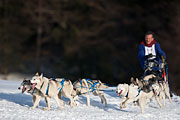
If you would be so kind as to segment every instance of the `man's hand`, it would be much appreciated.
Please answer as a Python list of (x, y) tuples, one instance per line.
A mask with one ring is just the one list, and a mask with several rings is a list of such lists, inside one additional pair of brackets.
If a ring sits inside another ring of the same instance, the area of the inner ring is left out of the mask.
[(163, 55), (162, 57), (161, 55), (162, 63), (165, 63), (165, 59)]
[(154, 55), (150, 54), (145, 56), (147, 59), (153, 57), (153, 56)]
[(161, 56), (162, 64), (161, 62), (161, 66), (163, 69), (165, 64), (165, 60), (164, 56)]

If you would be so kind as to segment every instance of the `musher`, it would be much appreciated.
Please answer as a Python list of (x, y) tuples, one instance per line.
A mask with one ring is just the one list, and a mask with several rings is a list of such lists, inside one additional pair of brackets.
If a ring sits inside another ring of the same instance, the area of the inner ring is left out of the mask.
[[(154, 33), (150, 31), (148, 31), (145, 35), (145, 40), (142, 41), (139, 46), (138, 57), (140, 61), (140, 64), (142, 68), (144, 71), (144, 75), (147, 75), (153, 73), (157, 73), (155, 74), (159, 76), (166, 82), (168, 82), (168, 77), (167, 64), (165, 63), (166, 55), (165, 53), (161, 48), (159, 43), (155, 41), (154, 37)], [(154, 64), (156, 60), (156, 64), (159, 64), (155, 66), (155, 65), (150, 69), (152, 70), (148, 70), (148, 65), (147, 67), (148, 62), (152, 62), (153, 63), (154, 61)], [(149, 73), (150, 72), (152, 73)], [(171, 95), (171, 92), (170, 93)]]

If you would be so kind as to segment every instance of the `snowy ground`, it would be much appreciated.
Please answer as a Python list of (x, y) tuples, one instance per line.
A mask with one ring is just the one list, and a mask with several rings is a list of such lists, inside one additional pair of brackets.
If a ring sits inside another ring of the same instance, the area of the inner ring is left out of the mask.
[(20, 85), (20, 81), (10, 81), (0, 80), (0, 120), (56, 120), (97, 120), (138, 120), (180, 120), (180, 97), (174, 95), (173, 98), (173, 102), (174, 103), (170, 104), (167, 98), (166, 102), (166, 106), (164, 108), (160, 109), (154, 98), (152, 102), (148, 102), (144, 114), (142, 114), (139, 107), (138, 106), (128, 105), (128, 107), (122, 110), (119, 109), (119, 104), (121, 100), (121, 98), (117, 96), (115, 92), (110, 92), (111, 88), (112, 89), (116, 89), (113, 87), (109, 88), (110, 90), (105, 92), (105, 96), (107, 100), (108, 104), (108, 108), (105, 108), (103, 104), (100, 103), (100, 98), (91, 94), (90, 99), (91, 97), (91, 107), (87, 107), (86, 104), (86, 98), (82, 95), (77, 102), (78, 106), (71, 108), (68, 104), (69, 100), (64, 98), (66, 105), (64, 110), (60, 110), (56, 105), (55, 101), (51, 99), (51, 110), (49, 111), (45, 111), (42, 109), (46, 106), (45, 105), (44, 99), (41, 100), (39, 107), (33, 110), (32, 110), (28, 108), (32, 106), (32, 96), (27, 93), (21, 95), (21, 91), (17, 89)]

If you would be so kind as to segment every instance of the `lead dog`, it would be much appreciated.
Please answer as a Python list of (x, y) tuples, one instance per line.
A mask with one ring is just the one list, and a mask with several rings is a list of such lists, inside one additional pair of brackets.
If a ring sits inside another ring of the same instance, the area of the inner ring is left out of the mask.
[[(64, 108), (64, 103), (62, 99), (61, 100), (61, 95), (63, 95), (65, 97), (70, 99), (70, 105), (72, 108), (75, 104), (72, 96), (73, 88), (72, 84), (70, 80), (58, 79), (49, 79), (43, 76), (42, 73), (40, 76), (37, 72), (36, 75), (32, 77), (31, 81), (32, 85), (33, 86), (42, 93), (42, 96), (40, 95), (42, 97), (45, 97), (47, 102), (47, 108), (45, 108), (45, 110), (49, 110), (50, 108), (50, 99), (53, 98), (54, 98), (57, 104), (60, 108)], [(39, 100), (38, 98), (37, 103), (39, 103), (40, 99)]]
[(101, 97), (100, 98), (102, 103), (105, 103), (105, 107), (107, 107), (107, 102), (105, 98), (102, 90), (100, 89), (107, 88), (109, 87), (103, 83), (99, 80), (81, 79), (83, 80), (78, 80), (73, 83), (73, 87), (75, 91), (76, 95), (74, 95), (74, 100), (76, 100), (77, 99), (79, 95), (86, 95), (87, 99), (87, 105), (90, 106), (90, 100), (89, 95), (92, 91), (93, 95)]
[(21, 89), (22, 90), (22, 94), (23, 93), (26, 91), (32, 95), (33, 107), (32, 105), (31, 109), (37, 108), (35, 107), (37, 106), (39, 102), (42, 97), (45, 97), (46, 105), (47, 106), (48, 106), (47, 103), (46, 97), (36, 88), (33, 87), (31, 81), (29, 80), (23, 80), (23, 81), (18, 89)]

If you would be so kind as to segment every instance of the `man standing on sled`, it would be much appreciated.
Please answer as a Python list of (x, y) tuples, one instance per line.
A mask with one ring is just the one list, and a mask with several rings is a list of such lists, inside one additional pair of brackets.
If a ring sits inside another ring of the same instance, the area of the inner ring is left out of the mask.
[[(164, 51), (160, 48), (160, 44), (154, 40), (154, 36), (153, 32), (149, 31), (145, 34), (145, 40), (142, 41), (139, 46), (138, 58), (139, 58), (141, 66), (144, 71), (144, 75), (150, 74), (147, 72), (151, 72), (154, 73), (158, 74), (158, 76), (162, 77), (162, 79), (166, 82), (167, 82), (168, 74), (167, 68), (167, 64), (165, 63), (166, 55)], [(150, 64), (151, 68), (151, 69), (152, 70), (148, 71), (149, 67), (147, 64)], [(156, 60), (157, 65), (153, 64), (155, 63)], [(152, 64), (149, 63), (154, 63)]]

